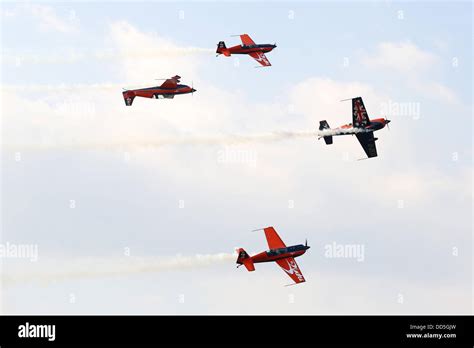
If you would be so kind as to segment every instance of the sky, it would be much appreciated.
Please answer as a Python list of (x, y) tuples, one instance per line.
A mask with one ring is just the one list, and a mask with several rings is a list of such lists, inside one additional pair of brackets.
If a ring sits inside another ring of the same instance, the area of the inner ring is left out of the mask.
[[(1, 155), (0, 314), (464, 314), (473, 312), (472, 259), (472, 2), (385, 1), (363, 2), (153, 2), (12, 2), (1, 2)], [(308, 241), (311, 248), (297, 261), (307, 283), (286, 287), (292, 280), (275, 264), (257, 264), (255, 273), (235, 266), (234, 248), (243, 246), (250, 254), (268, 249), (263, 233), (250, 231), (273, 225), (288, 246)], [(320, 119), (334, 127), (351, 122), (351, 104), (340, 100), (362, 96), (370, 118), (387, 117), (391, 128), (376, 132), (378, 157), (368, 160), (354, 136), (336, 137), (329, 147), (316, 134)], [(136, 98), (131, 108), (124, 105), (121, 88), (156, 85), (158, 79), (177, 75), (198, 92), (168, 100)], [(278, 47), (267, 55), (272, 67), (255, 69), (257, 63), (248, 56), (215, 57), (216, 44), (222, 40), (229, 46), (239, 44), (238, 34), (248, 33), (257, 43), (276, 43)], [(30, 253), (18, 258), (1, 251), (30, 245)]]

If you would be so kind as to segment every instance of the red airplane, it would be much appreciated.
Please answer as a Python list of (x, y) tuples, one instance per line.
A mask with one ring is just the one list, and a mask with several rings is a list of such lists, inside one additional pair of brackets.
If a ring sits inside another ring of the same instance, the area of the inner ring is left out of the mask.
[(135, 97), (137, 96), (140, 97), (158, 99), (173, 99), (175, 95), (194, 93), (196, 90), (192, 87), (186, 86), (188, 85), (179, 84), (181, 77), (177, 75), (169, 79), (166, 79), (164, 83), (160, 86), (138, 89), (130, 90), (126, 90), (122, 92), (125, 103), (127, 106), (131, 106)]
[(277, 47), (276, 44), (256, 44), (247, 34), (239, 35), (243, 44), (227, 48), (224, 41), (220, 41), (217, 46), (217, 50), (216, 51), (217, 55), (222, 54), (228, 57), (232, 54), (248, 54), (258, 62), (264, 67), (272, 66), (266, 57), (264, 53), (272, 51), (273, 49)]
[[(296, 245), (287, 247), (281, 239), (273, 227), (268, 227), (263, 229), (268, 243), (270, 249), (268, 250), (250, 257), (243, 248), (240, 248), (236, 251), (238, 252), (237, 267), (244, 265), (248, 271), (255, 271), (254, 263), (268, 262), (275, 261), (291, 278), (296, 284), (306, 282), (294, 258), (303, 255), (309, 247), (306, 241), (305, 245)], [(262, 229), (254, 230), (257, 231), (262, 230)]]
[(352, 134), (356, 136), (368, 157), (368, 158), (377, 157), (377, 151), (375, 141), (379, 139), (374, 137), (373, 132), (382, 129), (392, 121), (385, 118), (381, 118), (370, 120), (361, 97), (356, 97), (348, 100), (352, 100), (352, 109), (353, 123), (348, 124), (332, 130), (326, 120), (320, 121), (319, 132), (319, 138), (324, 138), (326, 144), (332, 144), (333, 142), (332, 136)]

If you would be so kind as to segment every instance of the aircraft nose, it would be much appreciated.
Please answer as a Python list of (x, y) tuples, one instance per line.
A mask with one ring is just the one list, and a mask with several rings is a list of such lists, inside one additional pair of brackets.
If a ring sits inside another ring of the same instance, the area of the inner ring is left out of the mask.
[(385, 120), (386, 124), (387, 124), (391, 122), (392, 121), (387, 119)]
[(196, 92), (197, 90), (193, 88), (192, 87), (192, 92)]

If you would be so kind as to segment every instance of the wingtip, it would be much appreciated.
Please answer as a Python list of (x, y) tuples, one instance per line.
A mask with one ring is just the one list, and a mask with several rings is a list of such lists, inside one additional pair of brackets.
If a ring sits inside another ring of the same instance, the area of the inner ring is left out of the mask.
[(268, 228), (273, 228), (273, 226), (268, 226), (266, 227), (253, 230), (252, 231), (252, 232), (261, 231), (262, 231)]
[(340, 100), (340, 102), (347, 101), (349, 101), (355, 99), (361, 98), (362, 100), (362, 97), (358, 96), (359, 97), (354, 97)]

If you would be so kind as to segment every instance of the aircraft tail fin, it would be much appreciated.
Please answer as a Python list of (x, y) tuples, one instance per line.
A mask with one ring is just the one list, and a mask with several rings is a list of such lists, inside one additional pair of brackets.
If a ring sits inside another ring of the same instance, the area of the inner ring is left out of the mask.
[[(319, 129), (320, 131), (328, 129), (330, 129), (330, 127), (327, 121), (325, 120), (321, 120), (320, 123)], [(326, 144), (328, 144), (328, 145), (333, 143), (333, 137), (331, 136), (323, 136), (324, 139)]]
[(361, 97), (355, 97), (357, 98), (352, 98), (353, 127), (358, 128), (365, 128), (369, 123), (370, 125), (370, 120), (367, 112), (365, 106)]
[(238, 254), (238, 258), (236, 263), (240, 265), (244, 265), (248, 271), (255, 271), (255, 267), (251, 257), (248, 254), (243, 248), (240, 248), (237, 250)]
[(133, 91), (127, 91), (129, 90), (122, 92), (125, 103), (127, 106), (131, 106), (135, 97), (135, 93), (134, 95)]
[(327, 121), (325, 120), (324, 120), (320, 121), (320, 123), (319, 130), (330, 129), (330, 127)]
[(224, 54), (226, 56), (230, 56), (230, 52), (227, 48), (224, 41), (220, 41), (217, 46), (216, 54)]

